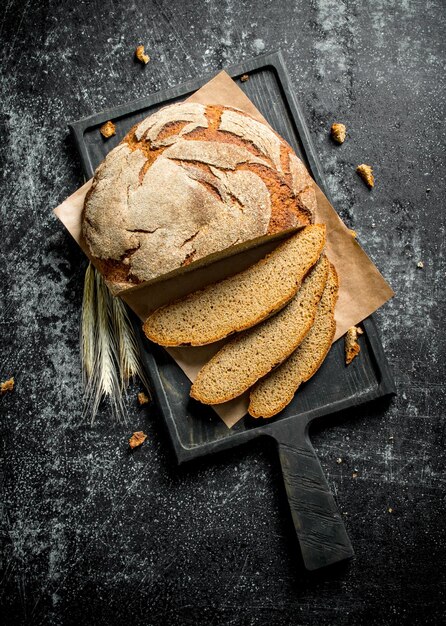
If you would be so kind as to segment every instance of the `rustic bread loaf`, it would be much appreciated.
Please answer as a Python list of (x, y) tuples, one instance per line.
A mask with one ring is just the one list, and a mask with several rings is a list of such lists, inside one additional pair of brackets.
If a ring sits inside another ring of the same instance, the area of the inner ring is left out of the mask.
[(91, 256), (109, 283), (118, 289), (153, 280), (213, 255), (238, 250), (249, 242), (259, 242), (266, 236), (273, 236), (311, 223), (316, 202), (315, 192), (308, 172), (289, 146), (270, 127), (255, 120), (240, 110), (219, 106), (185, 102), (165, 107), (133, 127), (120, 144), (110, 152), (96, 171), (91, 188), (85, 200), (82, 229)]
[[(329, 267), (328, 259), (323, 255), (307, 276), (298, 292), (288, 305), (275, 315), (261, 323), (238, 335), (221, 349), (200, 371), (192, 386), (190, 396), (206, 404), (220, 404), (240, 395), (288, 357), (302, 341), (312, 326), (318, 304), (326, 284)], [(275, 280), (281, 280), (278, 275)]]
[(265, 319), (288, 303), (298, 290), (303, 279), (318, 259), (325, 243), (325, 225), (312, 225), (304, 228), (281, 244), (262, 260), (246, 270), (207, 287), (173, 303), (157, 309), (148, 317), (143, 326), (146, 336), (153, 341), (164, 346), (203, 345), (214, 342), (235, 332), (247, 329)]
[(303, 341), (291, 356), (275, 370), (255, 385), (250, 394), (249, 413), (254, 417), (271, 417), (279, 412), (289, 404), (301, 383), (306, 381), (314, 375), (324, 360), (331, 346), (336, 328), (336, 323), (334, 319), (334, 311), (338, 295), (339, 284), (337, 274), (334, 266), (330, 264), (326, 285), (317, 309), (313, 325)]

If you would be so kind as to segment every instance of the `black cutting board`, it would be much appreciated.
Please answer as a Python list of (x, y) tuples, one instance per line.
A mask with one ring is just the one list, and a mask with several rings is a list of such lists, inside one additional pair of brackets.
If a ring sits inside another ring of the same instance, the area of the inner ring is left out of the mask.
[[(211, 409), (189, 398), (190, 381), (163, 349), (149, 342), (143, 335), (140, 322), (133, 317), (143, 361), (153, 387), (154, 396), (167, 427), (179, 462), (233, 447), (259, 436), (271, 436), (277, 443), (289, 503), (305, 566), (312, 570), (352, 557), (353, 550), (334, 500), (308, 436), (309, 424), (313, 419), (395, 393), (394, 381), (386, 360), (372, 315), (363, 322), (364, 334), (360, 339), (361, 353), (348, 368), (344, 365), (343, 339), (336, 341), (321, 368), (314, 377), (300, 388), (293, 401), (274, 420), (254, 420), (248, 414), (230, 430)], [(305, 163), (321, 189), (328, 195), (320, 165), (299, 105), (293, 93), (281, 53), (277, 52), (250, 60), (226, 69), (275, 130), (286, 139)], [(88, 179), (107, 153), (115, 147), (132, 126), (163, 106), (185, 99), (213, 76), (205, 76), (174, 88), (165, 90), (80, 120), (70, 125), (80, 156), (85, 175)], [(116, 124), (116, 135), (105, 142), (99, 132), (99, 127), (110, 118)], [(246, 72), (250, 79), (244, 83), (239, 80)]]

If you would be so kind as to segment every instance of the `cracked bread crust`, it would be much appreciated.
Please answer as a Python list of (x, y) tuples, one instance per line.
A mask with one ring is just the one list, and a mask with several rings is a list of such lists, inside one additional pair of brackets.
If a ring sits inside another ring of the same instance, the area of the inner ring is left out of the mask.
[(194, 103), (181, 103), (165, 107), (133, 127), (120, 144), (110, 152), (96, 171), (91, 188), (85, 200), (83, 215), (83, 234), (95, 263), (109, 283), (121, 289), (152, 280), (209, 256), (261, 237), (294, 230), (313, 221), (316, 199), (312, 181), (306, 169), (285, 141), (267, 126), (238, 110), (220, 106)]

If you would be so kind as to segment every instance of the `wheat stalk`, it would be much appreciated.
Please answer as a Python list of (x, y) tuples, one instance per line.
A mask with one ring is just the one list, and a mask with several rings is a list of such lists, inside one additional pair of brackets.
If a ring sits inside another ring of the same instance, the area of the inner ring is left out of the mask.
[(108, 398), (111, 405), (112, 415), (119, 420), (125, 419), (127, 415), (123, 398), (130, 379), (138, 375), (148, 390), (148, 384), (141, 363), (134, 333), (124, 305), (121, 300), (112, 296), (102, 277), (90, 264), (86, 270), (81, 320), (81, 349), (84, 392), (84, 416), (90, 415), (90, 419), (93, 424), (102, 398)]
[(94, 368), (95, 355), (94, 353), (96, 328), (96, 307), (95, 284), (94, 267), (89, 263), (85, 274), (81, 321), (81, 352), (82, 376), (84, 387), (86, 387), (92, 375)]

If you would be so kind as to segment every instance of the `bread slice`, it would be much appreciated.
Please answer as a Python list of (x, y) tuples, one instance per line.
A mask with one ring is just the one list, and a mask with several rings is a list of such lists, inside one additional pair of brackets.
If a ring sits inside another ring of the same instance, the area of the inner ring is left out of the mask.
[(273, 317), (237, 336), (220, 350), (200, 371), (191, 389), (190, 396), (206, 404), (220, 404), (240, 395), (289, 356), (303, 340), (313, 323), (317, 307), (325, 287), (329, 266), (327, 258), (323, 255), (304, 281), (300, 289), (288, 305)]
[(221, 339), (235, 332), (247, 329), (262, 321), (285, 306), (297, 292), (303, 279), (318, 259), (325, 243), (325, 226), (320, 224), (307, 226), (280, 245), (263, 259), (246, 270), (207, 287), (173, 303), (157, 309), (146, 320), (143, 327), (146, 336), (151, 340), (161, 345), (170, 346), (191, 345), (196, 346), (208, 344)]
[(334, 311), (338, 295), (339, 284), (337, 274), (334, 266), (330, 264), (327, 282), (317, 310), (313, 326), (303, 341), (297, 349), (283, 364), (253, 387), (250, 396), (249, 413), (254, 417), (271, 417), (279, 412), (289, 404), (301, 383), (306, 381), (314, 375), (324, 360), (331, 346), (336, 328), (336, 323), (334, 319)]

